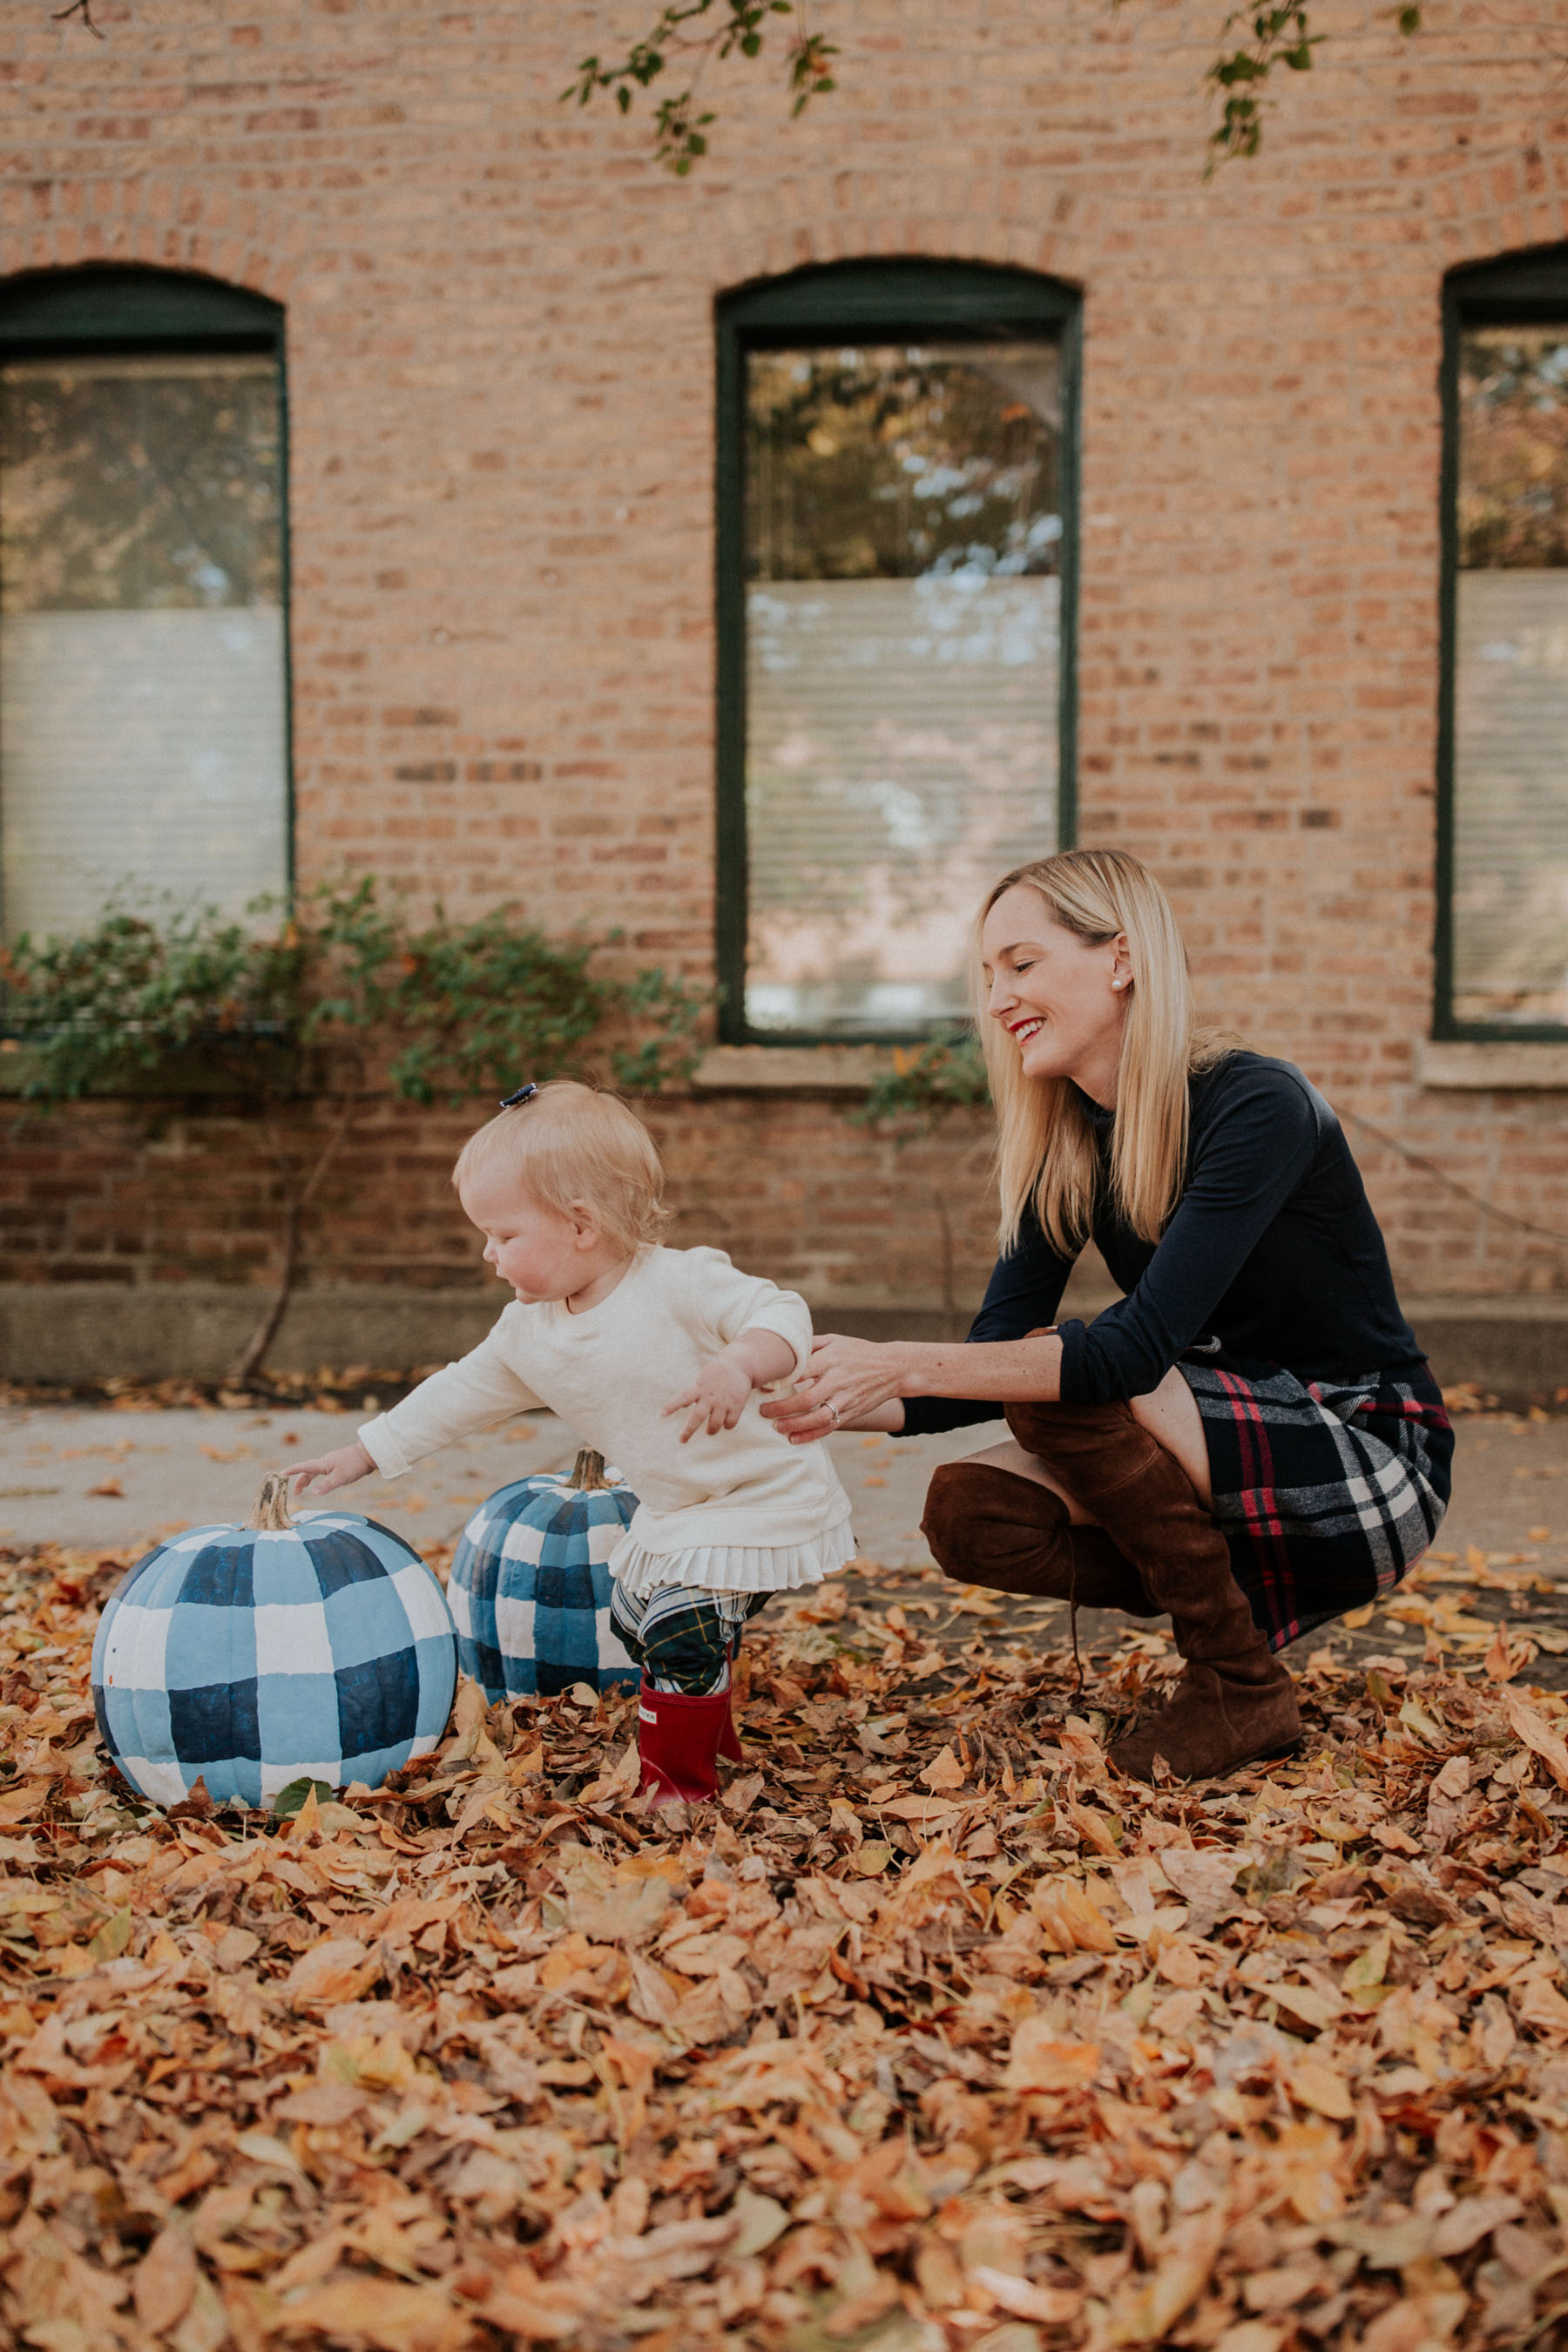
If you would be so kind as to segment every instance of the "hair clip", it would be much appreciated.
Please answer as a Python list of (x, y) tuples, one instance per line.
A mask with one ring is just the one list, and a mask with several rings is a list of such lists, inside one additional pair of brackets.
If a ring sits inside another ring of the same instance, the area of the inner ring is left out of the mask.
[(506, 1097), (501, 1098), (500, 1108), (506, 1108), (516, 1107), (531, 1100), (540, 1091), (535, 1082), (529, 1082)]

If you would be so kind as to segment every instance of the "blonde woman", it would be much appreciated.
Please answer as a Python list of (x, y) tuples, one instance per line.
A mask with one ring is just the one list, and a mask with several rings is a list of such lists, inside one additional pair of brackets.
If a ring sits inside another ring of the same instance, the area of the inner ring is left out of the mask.
[[(1196, 1024), (1184, 947), (1164, 891), (1138, 860), (1120, 852), (1075, 850), (1016, 869), (995, 885), (981, 914), (980, 1021), (999, 1122), (1000, 1257), (968, 1342), (961, 1346), (819, 1339), (795, 1396), (762, 1409), (804, 1444), (837, 1427), (917, 1433), (1006, 1415), (1012, 1439), (936, 1471), (923, 1528), (942, 1569), (962, 1580), (1147, 1615), (1169, 1611), (1184, 1669), (1173, 1693), (1110, 1748), (1120, 1770), (1147, 1780), (1159, 1755), (1184, 1778), (1209, 1777), (1289, 1748), (1300, 1733), (1294, 1685), (1274, 1652), (1394, 1584), (1432, 1542), (1448, 1497), (1453, 1436), (1440, 1396), (1397, 1303), (1384, 1243), (1338, 1119), (1300, 1070), (1206, 1034)], [(1091, 1238), (1126, 1295), (1089, 1325), (1053, 1320), (1074, 1259)]]

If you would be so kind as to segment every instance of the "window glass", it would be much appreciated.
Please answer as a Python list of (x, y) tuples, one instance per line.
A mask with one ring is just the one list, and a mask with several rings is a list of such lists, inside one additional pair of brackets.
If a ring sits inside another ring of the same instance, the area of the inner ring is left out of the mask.
[(1453, 1014), (1461, 1024), (1568, 1024), (1568, 322), (1557, 327), (1476, 327), (1462, 333), (1459, 358), (1459, 441), (1453, 803)]
[(968, 1011), (968, 935), (982, 891), (1007, 866), (1054, 849), (1058, 838), (1061, 381), (1058, 346), (1047, 337), (990, 335), (973, 340), (753, 349), (745, 353), (746, 803), (748, 898), (745, 1013), (751, 1030), (830, 1034), (910, 1029)]
[(6, 932), (70, 931), (89, 923), (111, 892), (151, 890), (216, 904), (232, 912), (287, 882), (287, 794), (279, 385), (271, 354), (81, 355), (62, 359), (15, 359), (0, 364), (0, 835)]

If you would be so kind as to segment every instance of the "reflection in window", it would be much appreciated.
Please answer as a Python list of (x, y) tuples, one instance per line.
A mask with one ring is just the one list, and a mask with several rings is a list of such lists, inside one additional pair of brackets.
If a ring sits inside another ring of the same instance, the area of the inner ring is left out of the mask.
[(914, 1028), (966, 1012), (968, 934), (983, 888), (1009, 865), (1053, 849), (1058, 839), (1061, 382), (1058, 345), (1044, 335), (749, 351), (745, 355), (746, 814), (748, 892), (745, 1021), (753, 1031), (854, 1034)]
[(1453, 803), (1453, 1013), (1459, 1023), (1568, 1024), (1568, 316), (1560, 327), (1474, 327), (1463, 332), (1459, 351), (1459, 443)]
[(112, 892), (157, 890), (238, 911), (260, 891), (282, 889), (288, 877), (279, 384), (271, 353), (82, 354), (62, 358), (16, 358), (0, 364), (0, 815), (5, 930), (46, 933), (82, 928)]

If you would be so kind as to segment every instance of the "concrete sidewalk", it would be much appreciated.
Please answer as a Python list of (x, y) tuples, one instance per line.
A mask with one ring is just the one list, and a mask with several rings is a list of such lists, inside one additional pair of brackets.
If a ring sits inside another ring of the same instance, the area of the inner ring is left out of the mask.
[[(142, 1411), (46, 1406), (0, 1408), (0, 1542), (21, 1546), (51, 1539), (73, 1549), (142, 1547), (184, 1525), (245, 1519), (263, 1473), (329, 1450), (353, 1436), (358, 1416), (310, 1411)], [(1464, 1416), (1459, 1422), (1455, 1499), (1439, 1540), (1442, 1549), (1528, 1558), (1545, 1574), (1568, 1580), (1568, 1418), (1531, 1420), (1501, 1413)], [(421, 1545), (454, 1538), (476, 1504), (508, 1479), (571, 1464), (577, 1441), (553, 1414), (534, 1413), (431, 1457), (401, 1481), (367, 1479), (342, 1498)], [(906, 1441), (846, 1435), (828, 1442), (852, 1502), (861, 1553), (891, 1568), (912, 1567), (930, 1558), (918, 1529), (926, 1484), (935, 1465), (994, 1442), (1005, 1433), (999, 1424)]]

